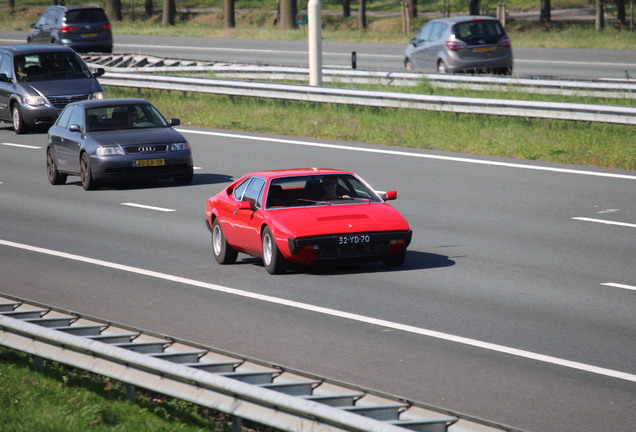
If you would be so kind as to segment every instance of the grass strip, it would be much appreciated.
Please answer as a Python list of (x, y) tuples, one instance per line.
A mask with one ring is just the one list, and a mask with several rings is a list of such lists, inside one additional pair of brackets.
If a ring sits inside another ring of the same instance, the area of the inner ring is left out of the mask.
[(141, 97), (152, 101), (166, 117), (179, 117), (184, 125), (311, 138), (336, 140), (476, 154), (632, 170), (636, 170), (636, 128), (631, 126), (570, 121), (429, 112), (428, 111), (286, 101), (202, 94), (107, 87), (107, 97)]

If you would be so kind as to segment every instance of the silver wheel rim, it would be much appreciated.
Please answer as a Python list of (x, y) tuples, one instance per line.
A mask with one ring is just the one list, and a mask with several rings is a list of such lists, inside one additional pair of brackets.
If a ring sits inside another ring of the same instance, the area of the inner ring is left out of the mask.
[(13, 111), (12, 119), (14, 130), (16, 130), (17, 131), (20, 127), (20, 117), (19, 110), (16, 108), (14, 108)]
[(272, 249), (272, 241), (271, 237), (267, 234), (266, 233), (263, 239), (263, 259), (266, 265), (270, 265), (272, 261), (273, 250)]
[(214, 255), (219, 256), (221, 252), (222, 239), (222, 235), (221, 231), (220, 226), (216, 225), (214, 225), (213, 232), (213, 245)]
[(88, 163), (87, 159), (84, 155), (81, 159), (80, 166), (80, 171), (81, 181), (83, 185), (89, 184), (88, 183), (88, 176), (90, 175), (88, 167)]
[(49, 179), (52, 180), (55, 178), (55, 169), (52, 152), (51, 154), (50, 150), (47, 155), (47, 164)]

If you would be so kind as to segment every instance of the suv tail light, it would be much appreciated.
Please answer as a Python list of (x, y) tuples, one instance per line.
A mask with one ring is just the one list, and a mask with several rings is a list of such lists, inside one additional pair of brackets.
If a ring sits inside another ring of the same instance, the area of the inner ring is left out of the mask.
[(69, 32), (74, 30), (78, 27), (72, 26), (61, 26), (58, 31), (61, 32)]
[(465, 43), (458, 41), (447, 41), (445, 44), (447, 48), (451, 50), (452, 51), (459, 51), (459, 50), (467, 48), (467, 46)]

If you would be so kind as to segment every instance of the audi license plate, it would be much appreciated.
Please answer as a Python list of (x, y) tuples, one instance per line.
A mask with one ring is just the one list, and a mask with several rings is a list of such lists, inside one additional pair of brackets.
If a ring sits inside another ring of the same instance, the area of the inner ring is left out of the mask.
[(373, 238), (369, 235), (343, 235), (337, 237), (338, 245), (346, 245), (363, 244), (370, 243)]
[(165, 165), (165, 161), (164, 157), (159, 159), (150, 159), (138, 160), (134, 160), (134, 165), (132, 166), (139, 167), (148, 167), (159, 166), (163, 166)]

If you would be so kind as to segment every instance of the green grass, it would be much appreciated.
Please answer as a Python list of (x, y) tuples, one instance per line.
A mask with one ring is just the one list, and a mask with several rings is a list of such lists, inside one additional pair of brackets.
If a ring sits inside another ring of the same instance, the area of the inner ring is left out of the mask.
[(233, 102), (225, 96), (150, 90), (138, 90), (111, 87), (106, 89), (108, 97), (142, 97), (152, 101), (168, 117), (180, 117), (184, 125), (265, 133), (369, 143), (537, 160), (636, 170), (636, 127), (595, 123), (472, 115), (460, 115), (414, 110), (333, 105), (235, 97)]
[(138, 392), (136, 404), (128, 400), (125, 386), (118, 382), (52, 362), (46, 362), (43, 372), (34, 371), (31, 356), (0, 346), (0, 430), (16, 432), (98, 432), (102, 431), (139, 432), (178, 432), (229, 431), (231, 427), (219, 414), (185, 402), (142, 391)]

